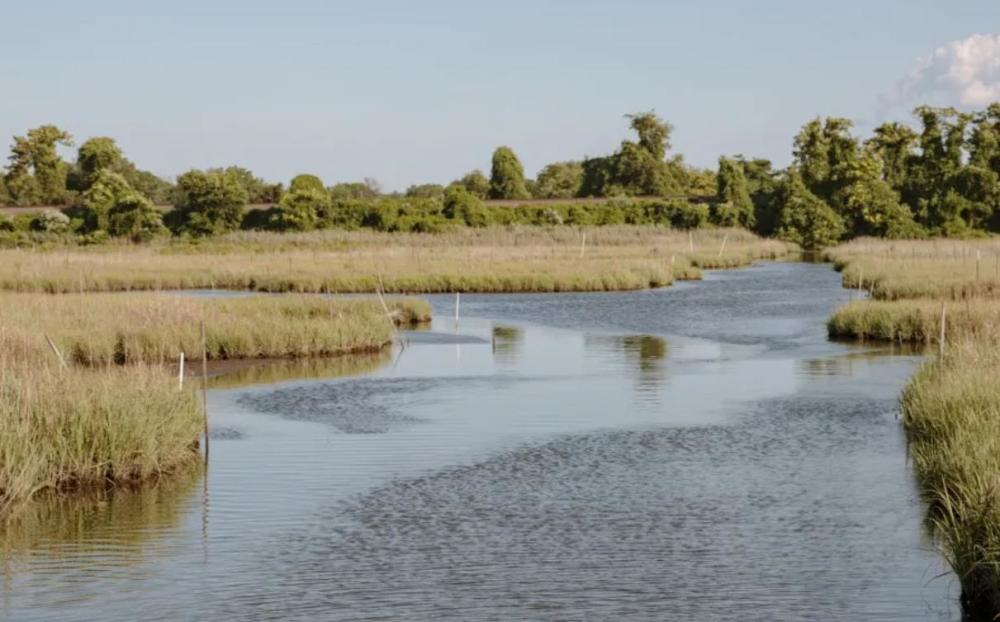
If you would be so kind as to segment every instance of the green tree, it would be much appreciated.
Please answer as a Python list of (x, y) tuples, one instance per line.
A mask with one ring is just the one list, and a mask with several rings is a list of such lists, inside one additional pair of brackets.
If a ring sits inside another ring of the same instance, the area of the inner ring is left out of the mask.
[(465, 188), (468, 192), (481, 199), (485, 199), (489, 196), (490, 188), (490, 180), (478, 169), (474, 169), (455, 182)]
[(28, 131), (26, 136), (14, 138), (9, 159), (8, 171), (5, 177), (5, 184), (15, 204), (19, 205), (46, 204), (60, 204), (66, 199), (66, 181), (69, 167), (58, 154), (57, 149), (58, 145), (69, 146), (73, 144), (71, 135), (53, 125), (45, 125)]
[(446, 189), (440, 184), (421, 184), (419, 185), (412, 185), (408, 187), (404, 195), (409, 198), (442, 198)]
[(314, 188), (300, 188), (286, 193), (281, 199), (270, 218), (269, 226), (275, 230), (306, 231), (316, 228), (320, 216), (326, 214), (331, 208), (332, 201), (329, 195), (325, 190), (319, 191)]
[(825, 202), (811, 192), (806, 186), (798, 170), (793, 167), (788, 170), (779, 191), (780, 196), (781, 210), (778, 226), (778, 237), (796, 243), (808, 250), (816, 250), (838, 243), (845, 231), (842, 218)]
[(495, 199), (526, 199), (530, 196), (526, 188), (523, 167), (513, 150), (505, 146), (500, 146), (493, 152), (492, 161), (489, 197)]
[(552, 199), (566, 199), (578, 196), (581, 190), (585, 170), (580, 162), (569, 161), (549, 164), (544, 167), (537, 175), (534, 191), (535, 198)]
[(447, 218), (462, 222), (468, 226), (477, 227), (482, 227), (489, 224), (488, 216), (484, 206), (482, 200), (467, 190), (463, 185), (451, 185), (444, 194), (442, 214)]
[(858, 141), (850, 133), (853, 123), (847, 119), (831, 117), (822, 122), (819, 118), (814, 119), (806, 124), (795, 138), (793, 154), (803, 182), (812, 194), (831, 204), (835, 196), (845, 182), (846, 170), (850, 168), (859, 150)]
[(320, 178), (311, 174), (299, 174), (292, 179), (289, 186), (289, 192), (293, 192), (305, 190), (309, 190), (319, 192), (326, 192), (325, 186)]
[(107, 137), (95, 137), (87, 140), (80, 145), (77, 154), (77, 172), (80, 178), (76, 189), (82, 191), (89, 189), (96, 179), (99, 172), (106, 170), (120, 172), (124, 161), (124, 156), (113, 138)]
[(137, 192), (132, 192), (129, 196), (125, 197), (117, 202), (108, 213), (108, 233), (113, 236), (127, 238), (135, 242), (145, 242), (169, 234), (169, 230), (164, 226), (162, 214), (152, 203), (149, 199)]
[(717, 177), (717, 196), (720, 202), (719, 206), (715, 211), (715, 224), (723, 226), (739, 226), (750, 228), (755, 224), (754, 206), (750, 195), (749, 188), (742, 163), (734, 159), (722, 157), (719, 160), (719, 169)]
[(651, 155), (655, 161), (663, 161), (670, 146), (670, 136), (673, 129), (671, 125), (656, 115), (654, 111), (625, 115), (630, 121), (630, 128), (637, 132), (639, 140), (639, 146)]
[(377, 199), (379, 195), (377, 191), (367, 183), (361, 182), (351, 182), (347, 183), (338, 183), (331, 187), (329, 191), (332, 199), (337, 200), (372, 200)]
[(217, 234), (235, 230), (240, 226), (248, 196), (246, 191), (239, 179), (228, 172), (191, 170), (178, 177), (175, 202), (174, 225), (176, 231), (197, 236)]
[(916, 133), (909, 127), (897, 122), (887, 122), (876, 128), (873, 137), (866, 141), (866, 146), (881, 158), (884, 166), (883, 178), (895, 190), (900, 191), (904, 188), (906, 180), (908, 164), (913, 155), (913, 148), (917, 139)]
[(920, 235), (920, 228), (915, 222), (908, 208), (900, 202), (899, 195), (885, 179), (882, 161), (873, 147), (851, 162), (845, 172), (845, 182), (835, 198), (836, 204), (841, 206), (848, 231), (853, 235), (904, 237), (916, 237)]
[(108, 230), (110, 212), (119, 203), (127, 201), (132, 202), (133, 196), (139, 194), (131, 188), (123, 176), (113, 171), (109, 168), (98, 168), (94, 173), (88, 188), (81, 197), (81, 204), (85, 231)]
[(66, 180), (69, 167), (66, 163), (57, 153), (57, 145), (72, 146), (72, 138), (70, 134), (52, 125), (46, 125), (28, 131), (28, 138), (32, 147), (32, 165), (41, 200), (47, 204), (58, 204), (64, 201), (66, 194)]

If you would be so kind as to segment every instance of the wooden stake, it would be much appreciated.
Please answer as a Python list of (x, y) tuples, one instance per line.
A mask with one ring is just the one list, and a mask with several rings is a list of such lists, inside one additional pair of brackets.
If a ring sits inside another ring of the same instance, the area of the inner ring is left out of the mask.
[(185, 355), (183, 351), (181, 351), (179, 359), (178, 385), (178, 391), (183, 390), (183, 385), (185, 365)]
[(583, 231), (582, 235), (580, 253), (580, 258), (584, 257), (586, 245), (586, 231)]
[(976, 281), (978, 282), (980, 280), (980, 276), (981, 268), (980, 270), (981, 260), (981, 251), (977, 249), (976, 254)]
[(945, 351), (946, 331), (946, 303), (942, 302), (940, 323), (939, 346), (939, 359), (943, 359)]
[(718, 255), (717, 259), (721, 259), (722, 256), (726, 246), (726, 244), (728, 240), (728, 233), (726, 233), (722, 242)]
[(52, 339), (45, 335), (45, 338), (48, 344), (58, 359), (62, 369), (67, 369), (68, 367), (62, 354)]
[(207, 396), (207, 342), (205, 322), (204, 319), (201, 323), (202, 355), (202, 386), (203, 408), (204, 435), (205, 443), (205, 461), (208, 462), (209, 452), (209, 434), (208, 419)]
[(689, 252), (692, 256), (694, 252), (693, 239), (693, 234), (691, 230), (689, 230)]

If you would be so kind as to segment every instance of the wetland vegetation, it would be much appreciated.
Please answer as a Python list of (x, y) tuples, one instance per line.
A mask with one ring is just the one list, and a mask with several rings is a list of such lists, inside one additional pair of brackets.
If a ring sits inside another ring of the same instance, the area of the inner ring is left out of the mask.
[(963, 605), (974, 615), (991, 620), (1000, 610), (1000, 476), (1000, 355), (1000, 243), (995, 239), (965, 241), (940, 240), (916, 242), (861, 240), (829, 250), (827, 254), (843, 272), (843, 284), (867, 292), (872, 299), (855, 301), (835, 312), (828, 325), (831, 336), (861, 339), (927, 343), (933, 356), (907, 385), (902, 398), (902, 420), (910, 442), (910, 454), (929, 508), (927, 513), (935, 535), (961, 583)]

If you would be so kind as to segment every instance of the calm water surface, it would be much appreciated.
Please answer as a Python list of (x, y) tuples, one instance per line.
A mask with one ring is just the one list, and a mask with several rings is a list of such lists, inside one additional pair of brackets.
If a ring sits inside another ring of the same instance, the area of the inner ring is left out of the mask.
[(210, 468), (144, 490), (34, 505), (0, 533), (0, 620), (955, 620), (957, 587), (928, 540), (897, 420), (896, 397), (918, 359), (888, 350), (829, 343), (823, 321), (846, 297), (836, 274), (823, 265), (769, 264), (651, 292), (461, 297), (462, 320), (455, 326), (452, 296), (432, 297), (437, 319), (432, 333), (410, 333), (406, 349), (364, 358), (250, 367), (218, 380), (209, 398), (213, 433)]

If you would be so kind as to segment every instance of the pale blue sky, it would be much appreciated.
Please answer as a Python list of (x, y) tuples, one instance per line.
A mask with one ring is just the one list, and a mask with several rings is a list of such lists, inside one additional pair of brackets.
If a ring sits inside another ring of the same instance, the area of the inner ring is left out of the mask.
[[(803, 122), (815, 114), (847, 116), (869, 125), (886, 114), (897, 116), (939, 81), (923, 75), (926, 88), (907, 86), (901, 104), (888, 111), (878, 101), (934, 49), (977, 33), (1000, 33), (1000, 1), (924, 0), (590, 1), (374, 1), (356, 2), (212, 0), (172, 2), (0, 0), (0, 137), (5, 141), (35, 125), (55, 122), (81, 140), (94, 135), (113, 135), (136, 164), (170, 177), (189, 168), (241, 164), (270, 180), (282, 181), (299, 172), (314, 172), (330, 183), (375, 176), (390, 190), (425, 181), (446, 182), (475, 167), (487, 170), (492, 149), (500, 143), (514, 147), (532, 176), (544, 163), (611, 152), (628, 133), (622, 114), (653, 108), (675, 126), (674, 148), (695, 165), (714, 166), (719, 154), (744, 153), (788, 163), (792, 136)], [(960, 97), (943, 86), (927, 97), (946, 101)], [(1000, 47), (982, 53), (1000, 59)]]

